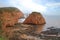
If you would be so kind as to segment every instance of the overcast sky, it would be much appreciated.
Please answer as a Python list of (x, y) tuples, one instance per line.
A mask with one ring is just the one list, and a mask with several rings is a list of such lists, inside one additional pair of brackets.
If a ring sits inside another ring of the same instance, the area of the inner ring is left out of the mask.
[(22, 12), (27, 13), (29, 13), (33, 11), (37, 11), (43, 13), (41, 14), (50, 15), (60, 15), (60, 0), (0, 0), (0, 7), (15, 7), (19, 8)]

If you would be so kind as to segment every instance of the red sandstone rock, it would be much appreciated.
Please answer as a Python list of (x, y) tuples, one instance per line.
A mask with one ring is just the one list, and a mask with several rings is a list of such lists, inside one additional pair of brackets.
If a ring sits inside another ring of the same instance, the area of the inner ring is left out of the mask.
[(6, 26), (11, 26), (17, 23), (19, 18), (23, 17), (23, 13), (18, 9), (14, 7), (2, 7), (4, 8), (0, 8), (0, 24), (3, 24), (1, 25), (4, 30)]
[(42, 13), (36, 12), (32, 12), (25, 20), (23, 23), (28, 24), (38, 24), (36, 25), (41, 24), (45, 24), (46, 23), (44, 17), (40, 14)]

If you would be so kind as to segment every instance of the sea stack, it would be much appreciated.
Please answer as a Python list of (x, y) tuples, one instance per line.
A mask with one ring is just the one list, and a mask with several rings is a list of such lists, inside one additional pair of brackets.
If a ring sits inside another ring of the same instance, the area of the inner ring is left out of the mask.
[[(33, 25), (35, 29), (35, 35), (36, 34), (40, 34), (40, 33), (43, 29), (43, 28), (46, 23), (44, 18), (40, 12), (32, 12), (25, 20), (23, 23), (26, 24)], [(37, 28), (35, 28), (35, 27), (36, 27)]]
[(46, 23), (44, 18), (40, 12), (33, 12), (25, 19), (26, 20), (22, 23), (29, 24), (41, 25)]

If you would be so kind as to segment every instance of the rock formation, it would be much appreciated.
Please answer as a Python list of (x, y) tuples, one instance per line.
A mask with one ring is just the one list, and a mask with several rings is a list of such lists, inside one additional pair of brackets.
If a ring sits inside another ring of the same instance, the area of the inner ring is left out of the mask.
[(28, 24), (32, 24), (41, 25), (46, 23), (45, 20), (41, 14), (42, 13), (36, 12), (32, 12), (25, 20), (23, 23)]
[(18, 9), (14, 7), (2, 7), (4, 8), (0, 8), (0, 26), (2, 26), (2, 27), (5, 31), (5, 27), (10, 26), (8, 27), (12, 26), (17, 23), (19, 18), (23, 17), (23, 13)]
[[(46, 22), (45, 21), (44, 17), (42, 16), (42, 14), (38, 12), (33, 12), (25, 19), (25, 21), (23, 22), (24, 24), (30, 24), (30, 25), (33, 25), (35, 27), (36, 26), (35, 32), (36, 34), (40, 34), (40, 32), (41, 32)], [(35, 25), (35, 26), (34, 25)]]
[[(23, 17), (23, 13), (16, 8), (12, 7), (8, 7), (4, 8), (0, 8), (0, 28), (1, 26), (3, 30), (7, 30), (2, 33), (3, 35), (4, 36), (8, 38), (10, 40), (38, 40), (37, 36), (39, 35), (45, 23), (46, 23), (45, 20), (42, 15), (38, 12), (32, 12), (26, 19), (23, 23), (18, 23), (18, 19), (22, 17)], [(39, 40), (40, 40), (40, 39), (39, 38)]]

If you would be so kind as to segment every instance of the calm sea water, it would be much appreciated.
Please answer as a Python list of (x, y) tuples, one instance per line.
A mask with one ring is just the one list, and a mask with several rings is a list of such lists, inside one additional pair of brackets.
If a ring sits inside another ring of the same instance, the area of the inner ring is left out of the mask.
[(57, 28), (60, 28), (60, 16), (54, 16), (56, 15), (52, 16), (46, 16), (48, 15), (44, 16), (46, 21), (46, 25), (44, 26), (44, 30), (46, 30), (46, 28), (53, 26)]

